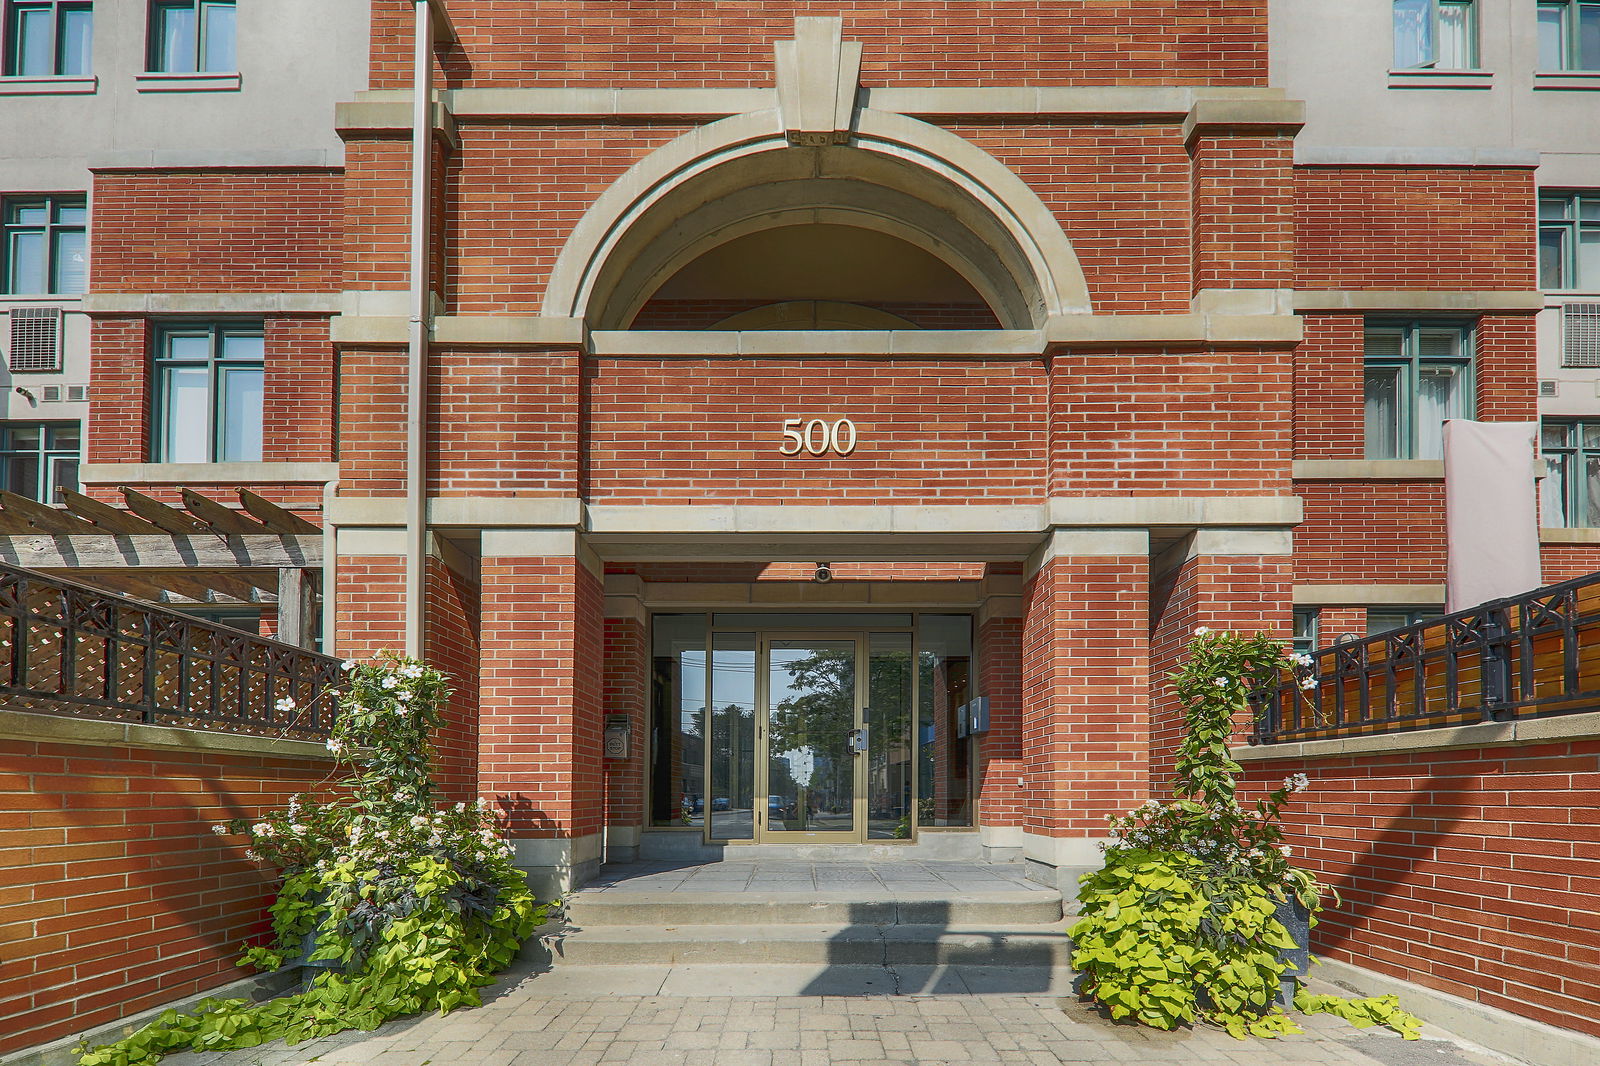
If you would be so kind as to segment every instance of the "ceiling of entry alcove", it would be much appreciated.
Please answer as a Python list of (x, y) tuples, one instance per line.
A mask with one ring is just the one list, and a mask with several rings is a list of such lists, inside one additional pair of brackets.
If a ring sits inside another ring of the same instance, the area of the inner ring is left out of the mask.
[(898, 238), (872, 230), (838, 224), (816, 223), (776, 227), (736, 238), (710, 250), (679, 270), (653, 294), (650, 301), (776, 302), (798, 300), (830, 300), (868, 305), (899, 304), (986, 306), (982, 297), (958, 272), (932, 254)]

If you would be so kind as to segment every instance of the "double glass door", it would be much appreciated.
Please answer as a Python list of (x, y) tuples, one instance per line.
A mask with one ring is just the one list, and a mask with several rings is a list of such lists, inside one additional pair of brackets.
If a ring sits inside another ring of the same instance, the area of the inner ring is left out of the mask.
[(910, 632), (713, 632), (709, 648), (706, 836), (714, 840), (843, 842), (910, 837), (914, 767), (911, 734), (913, 703), (912, 637)]

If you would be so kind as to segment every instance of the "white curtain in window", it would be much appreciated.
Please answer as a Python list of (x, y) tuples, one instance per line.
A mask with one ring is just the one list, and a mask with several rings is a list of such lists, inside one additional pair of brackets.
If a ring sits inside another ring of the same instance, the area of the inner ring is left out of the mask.
[(1542, 71), (1558, 71), (1566, 68), (1564, 52), (1563, 24), (1563, 5), (1551, 4), (1539, 4), (1537, 14), (1538, 50), (1538, 69)]
[(56, 234), (55, 276), (51, 292), (65, 294), (80, 294), (85, 292), (87, 272), (86, 235), (83, 231), (61, 231)]
[(1444, 458), (1443, 422), (1447, 419), (1468, 417), (1465, 405), (1464, 373), (1459, 366), (1434, 366), (1424, 365), (1419, 368), (1416, 409), (1416, 459), (1440, 459)]
[(164, 422), (161, 439), (161, 461), (182, 463), (211, 461), (209, 442), (210, 393), (207, 368), (203, 367), (173, 367), (163, 371), (162, 392)]
[(1438, 35), (1435, 67), (1439, 69), (1470, 69), (1475, 67), (1473, 52), (1473, 24), (1471, 4), (1458, 2), (1439, 2), (1437, 18)]
[(221, 380), (223, 395), (220, 434), (221, 453), (217, 459), (226, 462), (256, 462), (262, 459), (263, 421), (263, 371), (259, 368), (223, 368)]
[(235, 23), (236, 8), (231, 1), (227, 3), (209, 3), (203, 5), (204, 31), (204, 55), (203, 70), (213, 72), (229, 72), (237, 70)]
[(1571, 524), (1579, 524), (1590, 527), (1600, 526), (1600, 458), (1591, 458), (1586, 460), (1583, 475), (1585, 480), (1583, 500), (1585, 513), (1574, 516), (1575, 521)]
[(1398, 367), (1368, 367), (1364, 376), (1364, 420), (1365, 456), (1369, 459), (1392, 459), (1398, 457), (1399, 415), (1399, 379), (1400, 371)]
[(198, 28), (194, 9), (187, 7), (169, 7), (161, 9), (161, 70), (168, 73), (191, 73), (196, 72)]
[(92, 70), (92, 12), (88, 9), (68, 9), (61, 12), (60, 33), (61, 75), (89, 75)]
[(43, 232), (19, 232), (13, 234), (8, 252), (9, 260), (9, 293), (19, 295), (33, 295), (49, 292), (46, 275), (45, 239)]
[(1544, 456), (1548, 470), (1547, 475), (1540, 483), (1541, 524), (1547, 527), (1565, 527), (1570, 524), (1567, 518), (1567, 506), (1569, 478), (1569, 458), (1566, 454), (1546, 452)]

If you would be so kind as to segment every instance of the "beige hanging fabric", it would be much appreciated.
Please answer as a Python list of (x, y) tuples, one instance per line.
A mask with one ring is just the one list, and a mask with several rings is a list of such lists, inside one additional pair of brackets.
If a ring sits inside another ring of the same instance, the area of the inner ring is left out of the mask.
[(1455, 419), (1444, 422), (1444, 446), (1447, 546), (1447, 612), (1473, 608), (1490, 600), (1523, 594), (1542, 585), (1536, 488), (1533, 476), (1537, 422), (1487, 423)]

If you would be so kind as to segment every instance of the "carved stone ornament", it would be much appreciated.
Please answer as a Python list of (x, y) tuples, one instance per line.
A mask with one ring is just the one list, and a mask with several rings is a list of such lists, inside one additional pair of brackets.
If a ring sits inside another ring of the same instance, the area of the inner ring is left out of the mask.
[(855, 112), (863, 49), (861, 42), (845, 42), (842, 37), (842, 20), (837, 17), (797, 17), (794, 40), (780, 40), (774, 43), (779, 108), (789, 143), (800, 146), (822, 146), (848, 142)]

